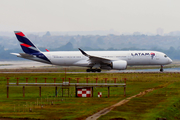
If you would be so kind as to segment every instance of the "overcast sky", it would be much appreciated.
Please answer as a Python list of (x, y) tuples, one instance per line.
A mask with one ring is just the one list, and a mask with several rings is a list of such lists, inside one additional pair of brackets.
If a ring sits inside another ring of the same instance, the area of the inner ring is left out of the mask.
[(0, 31), (10, 31), (19, 30), (27, 32), (57, 31), (85, 31), (104, 30), (108, 30), (112, 29), (121, 33), (128, 32), (132, 33), (138, 31), (144, 33), (148, 32), (155, 33), (157, 28), (163, 28), (165, 33), (172, 31), (180, 31), (180, 0), (0, 0)]

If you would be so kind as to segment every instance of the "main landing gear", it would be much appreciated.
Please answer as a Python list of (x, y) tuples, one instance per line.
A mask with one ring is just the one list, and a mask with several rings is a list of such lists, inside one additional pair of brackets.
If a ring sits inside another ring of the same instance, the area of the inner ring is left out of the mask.
[(163, 72), (163, 65), (161, 65), (160, 72)]
[(101, 72), (101, 69), (87, 69), (86, 72)]

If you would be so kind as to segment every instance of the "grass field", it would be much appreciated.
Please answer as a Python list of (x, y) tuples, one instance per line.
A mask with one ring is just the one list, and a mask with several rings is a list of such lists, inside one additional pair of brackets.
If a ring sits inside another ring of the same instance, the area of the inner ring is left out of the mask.
[[(44, 82), (44, 78), (48, 78), (47, 81), (48, 83), (54, 82), (52, 78), (57, 78), (56, 82), (62, 82), (61, 78), (64, 78), (64, 73), (32, 73), (14, 74), (12, 73), (6, 74), (1, 73), (0, 76), (0, 117), (17, 118), (45, 119), (84, 119), (89, 116), (106, 107), (113, 105), (121, 100), (125, 99), (123, 92), (123, 88), (110, 88), (110, 98), (107, 97), (107, 88), (98, 88), (98, 87), (94, 89), (94, 98), (75, 98), (75, 88), (70, 88), (70, 97), (61, 97), (61, 90), (58, 86), (58, 97), (54, 97), (55, 95), (55, 87), (42, 87), (42, 98), (39, 97), (39, 87), (26, 87), (25, 89), (26, 93), (24, 99), (23, 96), (22, 87), (10, 87), (9, 92), (10, 90), (9, 98), (7, 98), (6, 91), (6, 84), (7, 82), (6, 77), (10, 78), (10, 82), (16, 82), (16, 78), (18, 77), (20, 82), (25, 82), (25, 78), (29, 78), (27, 82), (35, 82), (34, 78), (38, 78), (38, 82)], [(90, 82), (95, 82), (94, 78), (99, 77), (99, 82), (103, 82), (104, 78), (108, 78), (108, 82), (113, 82), (113, 78), (118, 78), (118, 82), (122, 82), (122, 78), (127, 78), (126, 98), (150, 88), (155, 88), (155, 90), (145, 95), (134, 98), (127, 103), (121, 106), (117, 107), (107, 114), (98, 119), (107, 119), (124, 118), (128, 120), (144, 120), (150, 120), (158, 118), (176, 119), (180, 119), (180, 91), (179, 87), (180, 83), (180, 74), (174, 73), (113, 73), (90, 73), (84, 74), (67, 74), (67, 78), (72, 78), (72, 82), (76, 82), (74, 78), (81, 78), (79, 82), (87, 82), (84, 78), (88, 77)], [(102, 92), (102, 98), (98, 98), (97, 95), (98, 92)]]

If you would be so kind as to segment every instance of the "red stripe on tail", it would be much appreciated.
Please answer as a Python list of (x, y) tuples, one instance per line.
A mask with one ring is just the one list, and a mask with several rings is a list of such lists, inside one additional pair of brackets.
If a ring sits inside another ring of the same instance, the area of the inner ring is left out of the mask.
[(32, 47), (30, 45), (24, 43), (20, 45), (27, 47)]
[(26, 36), (21, 32), (15, 34), (23, 37)]

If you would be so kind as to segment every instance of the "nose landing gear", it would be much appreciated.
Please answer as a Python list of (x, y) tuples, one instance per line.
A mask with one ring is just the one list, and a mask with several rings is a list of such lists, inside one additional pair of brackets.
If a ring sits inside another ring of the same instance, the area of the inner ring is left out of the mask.
[(163, 65), (161, 65), (160, 72), (163, 72)]

